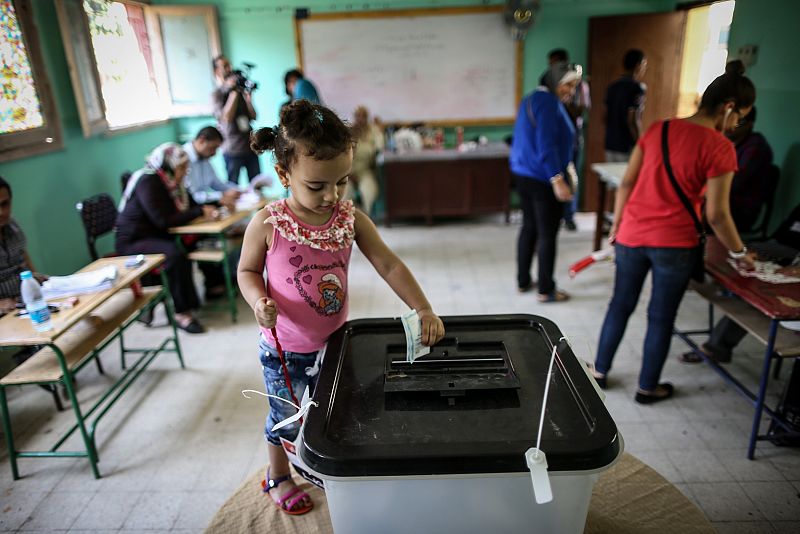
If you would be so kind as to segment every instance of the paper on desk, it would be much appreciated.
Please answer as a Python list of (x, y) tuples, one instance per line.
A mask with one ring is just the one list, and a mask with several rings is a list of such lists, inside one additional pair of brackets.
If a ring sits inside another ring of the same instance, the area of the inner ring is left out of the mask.
[(49, 299), (65, 297), (88, 293), (96, 292), (108, 289), (112, 287), (117, 278), (117, 268), (113, 264), (99, 269), (75, 274), (68, 276), (57, 276), (51, 277), (43, 283), (42, 289), (45, 299)]
[(735, 259), (728, 259), (728, 264), (734, 268), (742, 277), (754, 277), (761, 281), (768, 283), (777, 284), (795, 283), (800, 282), (800, 278), (785, 275), (778, 272), (782, 267), (778, 264), (773, 262), (759, 261), (755, 261), (755, 270), (749, 271), (741, 267)]
[(248, 191), (241, 194), (241, 196), (237, 200), (235, 206), (236, 211), (244, 211), (249, 210), (257, 206), (262, 197), (259, 194), (253, 191)]
[(409, 363), (413, 363), (419, 357), (430, 353), (430, 347), (422, 344), (421, 337), (422, 331), (420, 318), (415, 310), (411, 310), (402, 316), (401, 319), (406, 335), (407, 355), (406, 359)]

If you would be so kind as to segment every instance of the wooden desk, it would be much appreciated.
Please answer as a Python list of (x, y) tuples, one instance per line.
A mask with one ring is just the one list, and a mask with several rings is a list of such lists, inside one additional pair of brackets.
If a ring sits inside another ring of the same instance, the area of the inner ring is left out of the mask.
[[(800, 336), (779, 326), (780, 321), (800, 319), (800, 284), (772, 284), (760, 281), (753, 277), (742, 277), (727, 261), (727, 250), (716, 238), (712, 237), (707, 241), (705, 267), (712, 280), (702, 285), (693, 283), (690, 287), (709, 302), (709, 330), (684, 331), (674, 330), (675, 334), (687, 343), (696, 354), (701, 357), (727, 382), (754, 405), (755, 411), (749, 442), (747, 458), (753, 459), (757, 440), (767, 440), (769, 435), (759, 435), (762, 412), (766, 412), (776, 424), (782, 426), (790, 435), (797, 435), (784, 419), (778, 416), (765, 402), (766, 391), (772, 362), (776, 360), (776, 373), (783, 358), (800, 357)], [(714, 306), (718, 307), (734, 321), (766, 345), (758, 392), (752, 392), (715, 361), (709, 358), (689, 336), (700, 334), (709, 334), (714, 326)]]
[(254, 212), (262, 208), (267, 204), (267, 200), (261, 199), (251, 206), (240, 209), (219, 220), (211, 221), (203, 218), (199, 218), (186, 225), (170, 228), (170, 233), (177, 235), (199, 235), (213, 237), (219, 242), (220, 250), (196, 250), (187, 254), (190, 260), (201, 262), (220, 263), (223, 268), (226, 290), (226, 296), (233, 323), (237, 321), (236, 289), (233, 283), (229, 259), (231, 253), (241, 247), (242, 240), (229, 241), (225, 235), (231, 228), (252, 216)]
[(606, 220), (606, 213), (605, 209), (607, 200), (607, 191), (616, 189), (620, 184), (628, 163), (596, 163), (591, 165), (591, 169), (598, 175), (598, 194), (596, 224), (593, 245), (593, 251), (600, 251), (603, 231), (603, 225)]
[[(142, 289), (138, 284), (140, 278), (165, 262), (164, 254), (146, 255), (143, 264), (129, 269), (124, 264), (131, 256), (103, 258), (78, 271), (83, 272), (113, 265), (117, 267), (118, 276), (113, 288), (95, 293), (80, 295), (78, 304), (70, 309), (63, 309), (52, 315), (53, 328), (46, 332), (36, 332), (28, 318), (9, 314), (0, 319), (0, 346), (12, 347), (39, 346), (40, 350), (0, 380), (0, 406), (13, 477), (19, 479), (17, 459), (23, 457), (88, 457), (96, 479), (100, 477), (97, 465), (99, 459), (95, 439), (95, 431), (98, 422), (160, 352), (176, 352), (182, 368), (183, 361), (165, 275), (162, 271), (163, 286)], [(5, 391), (5, 387), (29, 384), (60, 384), (66, 389), (77, 422), (47, 451), (19, 451), (15, 448), (10, 414)], [(77, 400), (73, 379), (74, 373), (96, 358), (103, 349), (117, 338), (120, 339), (123, 374), (88, 410), (83, 410)], [(155, 348), (125, 348), (123, 332), (144, 312), (160, 302), (164, 302), (173, 333)], [(86, 451), (58, 451), (60, 447), (76, 430), (80, 431)], [(125, 356), (132, 353), (141, 355), (128, 367)]]
[(388, 227), (395, 218), (412, 217), (423, 217), (428, 225), (432, 224), (435, 217), (452, 216), (469, 216), (481, 214), (503, 212), (508, 224), (510, 213), (510, 191), (511, 177), (508, 160), (509, 148), (503, 143), (494, 143), (470, 152), (460, 152), (454, 149), (438, 150), (426, 150), (409, 154), (385, 153), (378, 160), (383, 167), (386, 207), (385, 222)]

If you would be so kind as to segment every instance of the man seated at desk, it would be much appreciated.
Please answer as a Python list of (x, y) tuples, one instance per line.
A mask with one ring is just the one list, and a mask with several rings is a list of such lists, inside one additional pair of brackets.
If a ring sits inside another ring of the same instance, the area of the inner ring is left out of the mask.
[(189, 171), (184, 180), (184, 184), (194, 200), (198, 205), (209, 204), (216, 204), (224, 206), (231, 212), (235, 211), (235, 205), (242, 192), (232, 183), (220, 180), (212, 166), (210, 160), (216, 153), (223, 141), (223, 137), (219, 130), (211, 125), (201, 129), (193, 140), (184, 144), (183, 147), (189, 158)]
[(0, 292), (0, 313), (5, 313), (15, 308), (20, 299), (20, 273), (27, 270), (35, 272), (27, 251), (27, 243), (25, 234), (12, 216), (12, 191), (9, 183), (0, 176), (0, 245)]
[[(751, 248), (755, 250), (760, 259), (786, 265), (780, 272), (788, 276), (800, 277), (800, 205), (798, 205), (782, 223), (773, 235), (771, 239), (765, 242), (751, 244)], [(716, 362), (726, 363), (731, 361), (733, 350), (748, 332), (727, 316), (724, 316), (714, 327), (708, 340), (700, 346), (701, 350)], [(680, 360), (685, 363), (698, 363), (703, 360), (691, 350), (679, 356)]]

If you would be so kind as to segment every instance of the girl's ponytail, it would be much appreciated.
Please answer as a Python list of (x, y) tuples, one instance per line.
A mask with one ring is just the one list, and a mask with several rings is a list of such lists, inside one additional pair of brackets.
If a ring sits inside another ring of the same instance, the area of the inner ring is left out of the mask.
[(277, 127), (265, 127), (252, 132), (250, 138), (250, 148), (259, 155), (266, 151), (271, 151), (275, 149), (278, 135), (277, 131)]

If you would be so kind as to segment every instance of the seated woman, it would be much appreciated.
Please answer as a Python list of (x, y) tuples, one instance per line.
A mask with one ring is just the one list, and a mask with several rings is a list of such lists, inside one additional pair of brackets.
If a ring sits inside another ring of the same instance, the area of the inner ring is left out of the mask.
[(379, 128), (369, 120), (369, 112), (365, 107), (360, 106), (354, 110), (354, 122), (352, 126), (352, 134), (357, 143), (354, 150), (351, 180), (348, 183), (345, 199), (354, 199), (357, 190), (360, 196), (360, 202), (365, 213), (370, 217), (373, 204), (378, 197), (379, 189), (376, 174), (376, 155), (384, 148), (383, 135)]
[[(165, 143), (155, 148), (146, 158), (146, 166), (133, 174), (128, 181), (120, 203), (116, 229), (116, 249), (121, 255), (165, 253), (167, 259), (164, 265), (175, 310), (175, 318), (178, 327), (190, 333), (203, 333), (205, 329), (192, 314), (192, 310), (198, 308), (200, 304), (192, 277), (192, 266), (184, 248), (178, 246), (174, 236), (168, 233), (169, 228), (185, 224), (200, 216), (213, 219), (218, 215), (215, 206), (200, 206), (194, 203), (182, 185), (189, 163), (188, 154), (176, 143)], [(219, 284), (219, 275), (211, 271), (218, 266), (201, 264), (206, 278), (206, 287), (213, 291)]]

